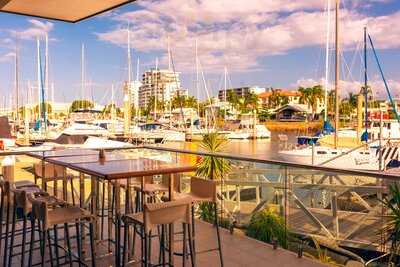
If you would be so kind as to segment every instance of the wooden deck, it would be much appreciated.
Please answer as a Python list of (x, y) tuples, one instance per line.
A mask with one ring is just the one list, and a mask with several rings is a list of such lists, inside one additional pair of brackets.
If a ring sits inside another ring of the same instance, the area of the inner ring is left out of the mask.
[[(298, 258), (296, 254), (287, 250), (279, 249), (275, 250), (269, 245), (239, 234), (230, 234), (227, 230), (222, 230), (223, 254), (224, 264), (229, 267), (254, 266), (273, 267), (277, 266), (284, 267), (317, 267), (328, 266), (308, 258)], [(197, 229), (196, 243), (197, 251), (200, 251), (216, 247), (216, 241), (215, 228), (211, 225), (204, 222), (198, 221), (196, 225)], [(197, 262), (196, 266), (208, 266), (206, 267), (220, 266), (218, 252), (202, 253), (197, 255)], [(114, 266), (114, 257), (110, 255), (96, 259), (97, 266), (103, 267)], [(152, 259), (155, 264), (158, 260), (158, 252), (157, 247), (158, 239), (154, 237)], [(107, 243), (100, 243), (97, 247), (97, 254), (105, 254), (107, 251)], [(12, 266), (21, 266), (21, 260), (20, 256), (14, 256)], [(181, 257), (175, 255), (175, 266), (182, 266)], [(37, 249), (34, 255), (34, 264), (40, 260), (40, 255)], [(140, 255), (140, 245), (135, 250), (136, 255)], [(141, 266), (137, 263), (131, 263), (126, 266)], [(73, 248), (76, 248), (74, 238), (71, 237)], [(63, 231), (59, 230), (59, 236), (62, 240)], [(18, 237), (15, 242), (19, 243), (22, 238)], [(179, 251), (179, 243), (177, 243), (176, 250)], [(3, 258), (3, 251), (1, 251), (1, 261)], [(186, 266), (190, 266), (190, 261), (188, 261)], [(71, 227), (71, 235), (73, 231), (74, 227)], [(64, 255), (60, 248), (60, 255)], [(51, 266), (49, 262), (44, 266)], [(79, 266), (75, 262), (72, 266)], [(62, 245), (63, 241), (59, 241), (59, 244)], [(60, 260), (60, 265), (65, 261)], [(180, 238), (177, 234), (176, 239)], [(140, 244), (139, 240), (135, 243)], [(27, 256), (25, 261), (27, 264)]]
[[(352, 244), (356, 247), (375, 249), (379, 247), (381, 243), (380, 229), (384, 223), (384, 218), (379, 216), (358, 212), (342, 211), (338, 211), (339, 231), (338, 240), (343, 241), (347, 245)], [(323, 236), (327, 234), (317, 225), (300, 209), (296, 207), (290, 207), (289, 216), (289, 226), (294, 232), (306, 234), (311, 234)], [(326, 209), (308, 208), (308, 211), (312, 213), (333, 235), (334, 233), (334, 225), (332, 211)]]

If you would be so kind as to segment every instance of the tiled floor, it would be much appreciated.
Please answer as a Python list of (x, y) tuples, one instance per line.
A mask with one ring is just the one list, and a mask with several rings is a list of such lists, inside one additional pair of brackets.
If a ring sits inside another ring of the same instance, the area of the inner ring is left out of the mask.
[[(225, 230), (221, 230), (224, 264), (225, 266), (234, 267), (245, 266), (286, 267), (292, 266), (301, 267), (326, 266), (307, 258), (303, 258), (299, 259), (295, 253), (281, 249), (273, 250), (271, 246), (239, 234), (231, 234)], [(197, 251), (201, 251), (216, 247), (217, 243), (215, 227), (205, 222), (197, 221), (196, 226), (196, 241)], [(210, 252), (206, 253), (201, 253), (197, 255), (196, 266), (208, 266), (206, 267), (220, 266), (219, 261), (219, 257), (217, 252)], [(113, 255), (99, 257), (96, 261), (96, 266), (115, 266)], [(153, 244), (152, 261), (157, 264), (158, 258), (158, 238), (153, 238)], [(108, 247), (107, 242), (98, 243), (97, 250), (98, 255), (107, 253)], [(14, 256), (12, 266), (21, 266), (21, 257)], [(40, 263), (40, 255), (38, 250), (36, 250), (33, 259), (34, 263)], [(181, 257), (175, 255), (175, 266), (182, 266)], [(140, 255), (140, 240), (137, 240), (135, 251), (136, 255)], [(4, 240), (2, 246), (0, 266), (3, 266), (3, 260)], [(74, 238), (71, 237), (72, 246), (76, 249)], [(71, 227), (70, 235), (73, 236), (75, 227)], [(59, 229), (59, 238), (62, 239), (63, 231)], [(18, 237), (14, 240), (19, 245), (21, 238)], [(177, 251), (181, 250), (179, 243), (175, 246)], [(181, 236), (176, 235), (176, 239), (181, 240)], [(139, 266), (133, 263), (126, 266)], [(63, 245), (64, 241), (60, 241), (58, 245)], [(189, 259), (186, 266), (191, 266)], [(58, 254), (63, 255), (61, 248)], [(44, 266), (51, 266), (49, 262)], [(79, 266), (76, 262), (72, 266)], [(27, 257), (24, 265), (27, 266)], [(64, 261), (61, 260), (60, 265)], [(55, 262), (54, 266), (58, 266)]]

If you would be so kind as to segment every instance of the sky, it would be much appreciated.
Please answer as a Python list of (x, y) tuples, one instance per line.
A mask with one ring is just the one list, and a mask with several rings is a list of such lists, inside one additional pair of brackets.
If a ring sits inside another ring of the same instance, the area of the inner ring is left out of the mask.
[[(328, 16), (327, 8), (328, 0), (251, 0), (243, 1), (221, 0), (139, 0), (125, 6), (76, 24), (72, 24), (29, 17), (0, 13), (0, 106), (11, 101), (14, 85), (14, 61), (16, 43), (19, 49), (21, 102), (27, 101), (28, 87), (35, 88), (37, 75), (36, 38), (39, 37), (43, 49), (45, 33), (49, 36), (49, 71), (50, 83), (54, 84), (55, 100), (59, 102), (71, 101), (81, 97), (81, 45), (85, 44), (85, 61), (86, 83), (83, 97), (92, 99), (104, 105), (111, 100), (111, 88), (114, 84), (116, 101), (122, 101), (122, 84), (127, 78), (127, 28), (130, 28), (133, 76), (136, 76), (138, 58), (140, 74), (155, 65), (158, 59), (160, 67), (167, 67), (168, 62), (167, 49), (169, 40), (174, 70), (181, 73), (182, 84), (192, 95), (197, 96), (195, 58), (195, 45), (197, 41), (200, 79), (199, 98), (203, 99), (208, 95), (215, 95), (223, 86), (225, 66), (228, 71), (228, 87), (251, 86), (296, 89), (300, 86), (309, 86), (325, 83), (325, 68)], [(363, 82), (363, 28), (367, 26), (382, 64), (385, 75), (392, 93), (396, 97), (400, 97), (400, 81), (398, 63), (400, 59), (400, 0), (342, 0), (340, 10), (341, 94), (344, 98), (349, 92), (357, 92)], [(386, 98), (386, 93), (370, 48), (368, 48), (368, 77), (376, 98)], [(334, 1), (330, 0), (331, 12), (329, 43), (329, 89), (334, 78), (334, 31)]]

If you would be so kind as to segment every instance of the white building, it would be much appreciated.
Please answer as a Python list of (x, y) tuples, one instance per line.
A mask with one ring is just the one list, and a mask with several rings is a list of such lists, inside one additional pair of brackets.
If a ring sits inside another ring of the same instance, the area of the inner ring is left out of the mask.
[(142, 84), (139, 89), (138, 97), (139, 107), (146, 107), (149, 103), (151, 98), (154, 97), (159, 101), (170, 101), (174, 96), (176, 91), (181, 89), (179, 73), (168, 70), (156, 69), (152, 69), (145, 72), (142, 77)]
[(142, 82), (138, 80), (134, 80), (136, 81), (131, 81), (130, 86), (129, 84), (129, 88), (131, 95), (131, 103), (136, 109), (139, 105), (139, 92), (141, 85), (142, 87)]

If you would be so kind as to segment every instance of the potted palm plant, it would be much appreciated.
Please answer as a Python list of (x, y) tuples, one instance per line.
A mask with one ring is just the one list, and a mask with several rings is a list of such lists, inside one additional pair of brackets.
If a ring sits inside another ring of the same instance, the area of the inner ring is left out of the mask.
[(397, 266), (398, 262), (398, 257), (400, 250), (400, 194), (400, 190), (397, 184), (395, 184), (390, 186), (389, 195), (383, 198), (382, 202), (384, 206), (387, 210), (389, 216), (382, 230), (387, 233), (387, 241), (391, 242), (390, 255), (389, 259), (388, 266)]
[[(204, 156), (198, 161), (196, 175), (200, 177), (204, 177), (213, 180), (222, 184), (224, 177), (231, 169), (229, 161), (223, 158), (216, 156), (208, 155), (210, 156)], [(207, 152), (212, 153), (217, 153), (222, 152), (224, 148), (228, 143), (228, 139), (222, 135), (215, 132), (210, 132), (203, 135), (203, 138), (200, 144), (200, 147)], [(209, 203), (202, 203), (199, 207), (199, 211), (200, 219), (210, 222), (214, 222), (214, 215), (212, 205)]]

